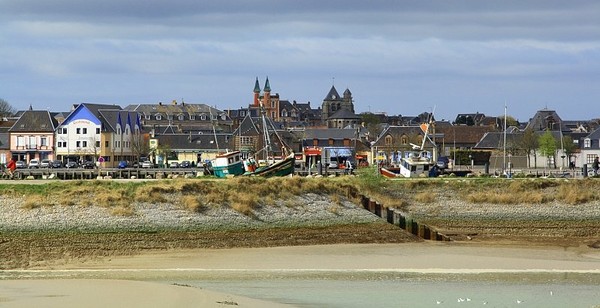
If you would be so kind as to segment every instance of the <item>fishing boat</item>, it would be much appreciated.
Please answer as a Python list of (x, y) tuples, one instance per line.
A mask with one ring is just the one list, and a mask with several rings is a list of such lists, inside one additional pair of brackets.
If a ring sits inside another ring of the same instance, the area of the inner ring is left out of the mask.
[(383, 176), (389, 178), (393, 178), (400, 177), (400, 168), (396, 167), (380, 167), (379, 169), (379, 173)]
[[(217, 177), (224, 178), (230, 176), (236, 176), (245, 173), (243, 161), (241, 158), (241, 151), (234, 151), (226, 150), (217, 154), (214, 159), (210, 161), (209, 173), (214, 175)], [(219, 145), (216, 133), (215, 124), (214, 122), (212, 123), (213, 129), (214, 140), (217, 147), (217, 151), (220, 151)], [(213, 119), (212, 112), (209, 108), (211, 119)]]
[(229, 176), (233, 176), (240, 175), (244, 173), (244, 168), (242, 159), (240, 151), (227, 151), (227, 152), (216, 155), (215, 159), (211, 162), (213, 174), (218, 177), (223, 178)]
[[(263, 151), (265, 164), (260, 166), (255, 170), (251, 172), (247, 172), (243, 175), (254, 176), (270, 177), (275, 176), (287, 176), (293, 174), (295, 166), (295, 155), (291, 148), (285, 144), (284, 140), (278, 134), (270, 120), (267, 120), (266, 114), (261, 101), (260, 105), (261, 109), (262, 124), (263, 130), (264, 148), (258, 151), (256, 155)], [(273, 160), (273, 150), (269, 131), (271, 130), (275, 134), (281, 146), (281, 151), (284, 156), (284, 158), (280, 160)]]
[(291, 153), (282, 160), (276, 161), (272, 163), (262, 167), (257, 168), (254, 172), (248, 173), (246, 174), (251, 175), (268, 177), (273, 176), (286, 176), (294, 173), (294, 169), (295, 161), (295, 157), (294, 153)]
[(379, 172), (382, 176), (390, 178), (401, 177), (434, 177), (438, 175), (438, 171), (436, 165), (433, 154), (429, 151), (424, 150), (425, 143), (428, 139), (435, 147), (435, 143), (429, 138), (428, 133), (430, 125), (433, 117), (431, 116), (429, 123), (421, 124), (421, 128), (424, 133), (422, 142), (420, 146), (412, 143), (410, 144), (412, 149), (404, 152), (397, 166), (389, 167), (380, 167)]

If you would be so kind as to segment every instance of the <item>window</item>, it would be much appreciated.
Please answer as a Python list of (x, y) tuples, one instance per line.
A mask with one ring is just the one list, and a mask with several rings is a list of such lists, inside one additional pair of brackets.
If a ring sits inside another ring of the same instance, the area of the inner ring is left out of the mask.
[(392, 145), (393, 141), (393, 140), (392, 136), (388, 135), (385, 138), (385, 145)]
[(587, 153), (586, 158), (588, 164), (592, 164), (594, 160), (597, 156), (596, 154), (588, 154)]
[(404, 145), (408, 144), (408, 137), (404, 135), (401, 137), (401, 144)]
[(184, 119), (184, 115), (182, 114), (181, 114), (178, 116), (178, 120), (181, 121), (185, 120)]
[(330, 145), (334, 145), (334, 139), (330, 138), (328, 141), (329, 146)]
[(68, 132), (67, 128), (65, 127), (61, 129), (63, 130), (63, 134), (67, 134)]
[(100, 141), (96, 141), (95, 143), (95, 147), (99, 148), (101, 144), (100, 145)]
[(87, 147), (87, 141), (82, 141), (82, 147)]
[(584, 138), (584, 148), (590, 148), (591, 146), (591, 140), (590, 138), (586, 138), (585, 140)]
[(109, 141), (105, 141), (105, 148), (108, 148), (110, 144)]
[(223, 121), (227, 120), (227, 116), (224, 112), (221, 116), (221, 120), (223, 120)]
[(41, 146), (48, 146), (48, 144), (47, 137), (42, 137), (41, 136), (40, 141)]
[(160, 114), (156, 114), (155, 117), (156, 120), (158, 121), (162, 120), (162, 116)]
[(100, 134), (100, 128), (96, 128), (96, 134)]
[(287, 111), (284, 109), (283, 111), (282, 109), (281, 116), (283, 117), (287, 117), (288, 115)]
[(196, 116), (195, 118), (195, 115), (190, 115), (189, 118), (191, 120), (195, 120)]
[(145, 115), (145, 119), (147, 120), (151, 120), (151, 115)]
[(83, 134), (87, 134), (87, 128), (82, 128), (82, 132)]
[(200, 116), (201, 120), (206, 120), (206, 116), (207, 115), (203, 114)]
[(81, 134), (81, 128), (76, 128), (76, 134)]
[(271, 108), (275, 108), (276, 106), (276, 102), (275, 101), (271, 101)]
[(240, 144), (243, 145), (252, 145), (253, 143), (253, 138), (249, 136), (241, 136), (240, 139)]
[(63, 128), (61, 127), (60, 126), (57, 130), (57, 134), (63, 134)]
[(37, 147), (36, 140), (35, 136), (30, 136), (29, 139), (29, 148), (33, 149)]
[(76, 147), (79, 148), (81, 147), (81, 142), (80, 141), (76, 141)]
[(243, 111), (240, 111), (240, 116), (243, 117), (245, 116), (245, 111), (241, 110)]

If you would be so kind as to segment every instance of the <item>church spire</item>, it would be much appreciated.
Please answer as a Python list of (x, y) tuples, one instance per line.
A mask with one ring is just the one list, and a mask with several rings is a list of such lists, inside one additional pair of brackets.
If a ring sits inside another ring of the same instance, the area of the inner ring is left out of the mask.
[(264, 92), (270, 92), (271, 90), (269, 80), (267, 75), (264, 89)]
[(254, 90), (254, 93), (260, 93), (260, 87), (258, 77), (256, 77), (256, 79), (254, 88), (253, 92)]

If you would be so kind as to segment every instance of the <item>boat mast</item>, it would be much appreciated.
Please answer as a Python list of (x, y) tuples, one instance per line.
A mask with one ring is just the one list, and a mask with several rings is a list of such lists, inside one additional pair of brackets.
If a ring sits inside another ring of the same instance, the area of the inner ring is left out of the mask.
[(504, 127), (503, 146), (503, 174), (506, 170), (506, 147), (507, 129), (507, 108), (506, 103), (505, 101), (504, 116)]
[(268, 161), (269, 153), (271, 153), (271, 145), (266, 118), (266, 112), (263, 105), (262, 100), (260, 103), (261, 116), (262, 118), (263, 132), (263, 136), (265, 144), (264, 148), (265, 152), (265, 161)]
[(209, 112), (211, 120), (213, 132), (213, 134), (217, 149), (217, 152), (221, 152), (220, 151), (219, 145), (216, 133), (215, 124), (216, 119), (213, 119), (212, 113), (212, 109), (209, 105)]

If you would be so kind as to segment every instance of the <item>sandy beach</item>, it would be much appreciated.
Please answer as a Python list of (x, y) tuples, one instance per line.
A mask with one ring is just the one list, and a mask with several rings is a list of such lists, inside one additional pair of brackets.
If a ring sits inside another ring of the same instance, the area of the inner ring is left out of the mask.
[[(166, 279), (193, 273), (201, 277), (248, 275), (282, 275), (306, 272), (349, 272), (444, 273), (498, 273), (503, 272), (600, 273), (600, 251), (586, 246), (565, 248), (552, 246), (526, 247), (510, 245), (506, 246), (493, 246), (476, 244), (427, 242), (423, 243), (384, 244), (349, 244), (279, 247), (215, 249), (182, 249), (163, 251), (152, 251), (132, 256), (113, 257), (109, 260), (100, 260), (83, 262), (73, 261), (47, 267), (3, 271), (3, 275), (16, 275), (26, 279), (0, 280), (0, 302), (3, 307), (28, 307), (37, 306), (52, 307), (150, 307), (225, 307), (229, 306), (248, 307), (281, 307), (286, 305), (229, 294), (225, 294), (183, 285), (169, 285), (144, 281), (159, 275)], [(78, 278), (64, 280), (65, 276)]]

